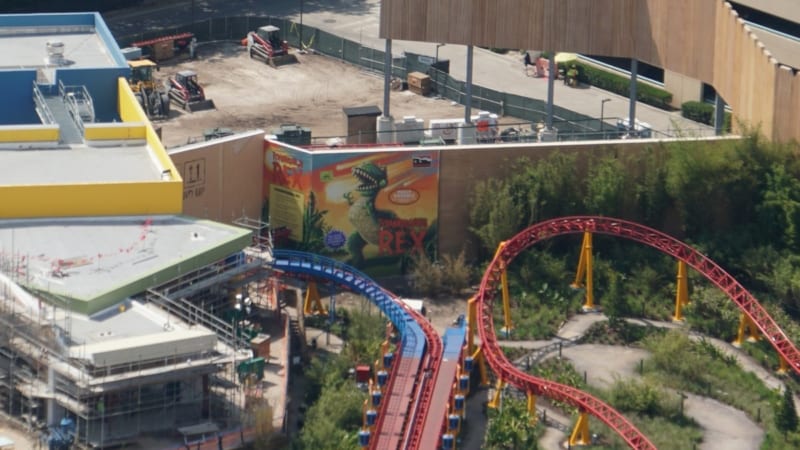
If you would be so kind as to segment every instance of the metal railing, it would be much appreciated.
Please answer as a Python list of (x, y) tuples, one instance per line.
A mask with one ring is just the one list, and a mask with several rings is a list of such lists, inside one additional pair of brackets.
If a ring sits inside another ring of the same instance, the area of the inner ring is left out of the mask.
[(227, 322), (201, 308), (182, 298), (176, 299), (172, 299), (157, 292), (151, 289), (147, 289), (145, 296), (146, 300), (162, 308), (169, 314), (173, 315), (190, 324), (200, 324), (210, 329), (227, 345), (232, 348), (237, 349), (244, 348), (249, 349), (249, 341), (243, 337), (237, 335), (235, 324)]
[(90, 123), (95, 121), (95, 113), (91, 96), (85, 86), (81, 85), (64, 85), (60, 79), (58, 85), (59, 91), (59, 95), (64, 101), (69, 112), (79, 129), (83, 132), (85, 127), (85, 123)]
[(43, 124), (48, 125), (56, 124), (56, 121), (50, 109), (45, 100), (40, 88), (34, 80), (33, 85), (33, 93), (36, 111), (40, 119)]

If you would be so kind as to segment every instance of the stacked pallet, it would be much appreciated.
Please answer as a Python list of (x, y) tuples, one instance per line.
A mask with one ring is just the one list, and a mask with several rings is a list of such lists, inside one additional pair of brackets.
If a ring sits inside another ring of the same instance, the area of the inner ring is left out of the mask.
[(431, 78), (426, 74), (419, 72), (412, 72), (408, 74), (408, 86), (411, 91), (417, 94), (425, 96), (429, 95), (431, 90)]

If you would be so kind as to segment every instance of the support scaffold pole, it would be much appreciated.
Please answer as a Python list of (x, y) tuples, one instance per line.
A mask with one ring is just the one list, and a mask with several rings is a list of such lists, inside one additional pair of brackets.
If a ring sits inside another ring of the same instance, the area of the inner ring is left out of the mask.
[(592, 232), (585, 232), (581, 246), (581, 250), (575, 279), (571, 287), (577, 289), (584, 287), (586, 291), (585, 302), (582, 308), (585, 311), (594, 311), (595, 307), (593, 293), (593, 280), (592, 273), (593, 269), (592, 252)]
[(482, 386), (489, 386), (487, 369), (484, 356), (480, 348), (476, 348), (475, 340), (477, 321), (477, 312), (478, 302), (476, 297), (474, 297), (468, 301), (467, 324), (467, 355), (471, 356), (474, 362), (478, 367), (480, 373), (481, 383)]
[(504, 389), (506, 384), (504, 380), (498, 379), (492, 399), (488, 402), (487, 406), (490, 408), (495, 409), (499, 408), (501, 406), (502, 398), (502, 393)]
[(580, 414), (569, 440), (569, 445), (573, 446), (577, 445), (580, 446), (591, 445), (591, 437), (589, 434), (589, 418), (586, 411), (580, 411)]
[(530, 414), (531, 425), (535, 425), (537, 421), (536, 408), (536, 395), (530, 390), (527, 394), (527, 409), (529, 416)]
[(682, 314), (682, 307), (689, 303), (688, 292), (688, 284), (686, 263), (682, 261), (678, 262), (675, 309), (675, 313), (673, 317), (673, 322), (683, 322), (684, 318)]
[(308, 282), (304, 304), (304, 315), (310, 315), (315, 314), (326, 315), (327, 313), (321, 302), (320, 295), (315, 281), (312, 280)]
[[(501, 286), (503, 303), (504, 323), (504, 327), (500, 330), (502, 335), (506, 337), (510, 336), (513, 329), (513, 325), (511, 317), (510, 302), (510, 297), (508, 284), (507, 269), (504, 262), (501, 266), (502, 271), (501, 274)], [(504, 241), (499, 244), (494, 258), (498, 258), (502, 250), (506, 246), (506, 241)]]
[[(760, 338), (759, 331), (756, 325), (746, 314), (742, 313), (740, 316), (740, 323), (737, 332), (737, 336), (732, 343), (732, 345), (738, 348), (742, 345), (745, 339), (750, 342), (757, 342)], [(747, 333), (748, 337), (744, 337)]]

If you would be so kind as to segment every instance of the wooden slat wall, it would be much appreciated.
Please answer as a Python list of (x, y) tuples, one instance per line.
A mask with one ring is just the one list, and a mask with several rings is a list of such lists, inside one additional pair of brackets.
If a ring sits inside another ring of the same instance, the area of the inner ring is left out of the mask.
[(800, 127), (797, 123), (800, 112), (798, 76), (794, 73), (785, 73), (736, 15), (728, 3), (721, 0), (382, 0), (380, 36), (386, 38), (503, 48), (560, 51), (634, 58), (701, 80), (714, 86), (740, 119), (753, 125), (760, 124), (765, 135), (776, 139), (800, 138)]

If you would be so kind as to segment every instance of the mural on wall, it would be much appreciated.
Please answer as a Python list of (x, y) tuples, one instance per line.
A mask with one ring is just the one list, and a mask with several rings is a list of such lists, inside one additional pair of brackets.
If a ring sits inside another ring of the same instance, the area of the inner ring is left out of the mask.
[(415, 251), (433, 254), (437, 233), (439, 152), (435, 150), (408, 152), (339, 152), (311, 153), (273, 144), (268, 145), (265, 183), (269, 218), (275, 234), (286, 236), (286, 242), (275, 241), (277, 246), (323, 254), (364, 270), (374, 276), (403, 273)]

